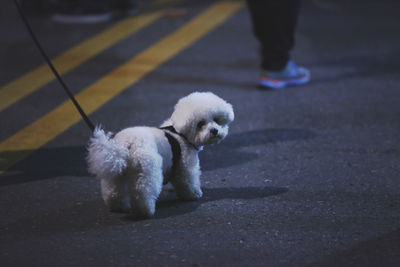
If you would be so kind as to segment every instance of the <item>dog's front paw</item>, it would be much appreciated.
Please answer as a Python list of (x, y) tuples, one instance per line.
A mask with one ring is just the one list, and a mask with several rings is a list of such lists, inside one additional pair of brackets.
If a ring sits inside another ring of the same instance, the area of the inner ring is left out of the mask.
[(203, 194), (202, 190), (199, 188), (191, 188), (189, 189), (177, 191), (177, 194), (180, 199), (190, 201), (195, 201), (201, 198)]
[(136, 209), (132, 209), (130, 213), (130, 216), (135, 220), (143, 220), (151, 218), (155, 213), (155, 211), (144, 210)]
[(116, 213), (130, 213), (130, 207), (126, 206), (123, 207), (119, 206), (117, 207), (109, 207), (110, 211)]
[(131, 215), (136, 219), (146, 219), (151, 217), (155, 214), (156, 204), (156, 200), (151, 198), (135, 198), (131, 203)]
[(111, 212), (120, 213), (129, 213), (130, 211), (130, 205), (126, 200), (122, 200), (118, 198), (114, 198), (110, 197), (105, 200), (105, 202), (107, 207), (108, 207)]

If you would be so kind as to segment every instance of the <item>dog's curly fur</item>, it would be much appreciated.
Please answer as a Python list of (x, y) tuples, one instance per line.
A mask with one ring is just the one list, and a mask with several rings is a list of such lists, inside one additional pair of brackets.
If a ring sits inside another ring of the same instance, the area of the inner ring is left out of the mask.
[(200, 185), (200, 168), (198, 154), (203, 146), (220, 142), (228, 133), (228, 124), (233, 121), (234, 117), (233, 109), (231, 105), (211, 92), (195, 92), (179, 100), (170, 118), (163, 123), (161, 127), (173, 126), (176, 132), (168, 132), (180, 143), (181, 155), (173, 168), (173, 155), (170, 144), (163, 129), (153, 127), (137, 127), (127, 128), (117, 133), (113, 139), (110, 133), (106, 133), (98, 126), (89, 142), (87, 159), (89, 172), (97, 176), (101, 181), (102, 196), (107, 206), (113, 211), (130, 212), (136, 216), (143, 217), (152, 216), (155, 212), (156, 201), (162, 191), (163, 181), (171, 181), (179, 198), (186, 200), (196, 200), (202, 196), (202, 191)]

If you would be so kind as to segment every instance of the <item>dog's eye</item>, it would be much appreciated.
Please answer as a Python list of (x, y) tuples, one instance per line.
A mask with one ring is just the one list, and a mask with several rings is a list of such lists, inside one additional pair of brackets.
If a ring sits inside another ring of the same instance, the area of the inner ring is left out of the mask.
[(202, 128), (205, 124), (206, 123), (203, 119), (202, 121), (200, 121), (197, 125), (198, 128)]
[(219, 125), (223, 125), (224, 123), (224, 119), (219, 117), (215, 117), (214, 120), (214, 122), (218, 124)]

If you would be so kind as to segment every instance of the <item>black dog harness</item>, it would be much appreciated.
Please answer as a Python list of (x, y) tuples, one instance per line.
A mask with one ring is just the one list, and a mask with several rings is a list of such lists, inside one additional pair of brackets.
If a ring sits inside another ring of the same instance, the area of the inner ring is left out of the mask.
[[(171, 147), (172, 153), (172, 166), (171, 170), (173, 174), (174, 174), (177, 167), (182, 156), (182, 152), (181, 147), (178, 140), (170, 133), (172, 133), (176, 134), (180, 136), (190, 144), (195, 150), (199, 151), (200, 149), (193, 144), (189, 142), (185, 136), (177, 132), (175, 128), (172, 126), (168, 126), (164, 127), (160, 127), (161, 130), (163, 130), (166, 137)], [(169, 180), (165, 179), (164, 180), (163, 184), (167, 184)]]
[[(173, 174), (175, 171), (178, 165), (178, 163), (181, 157), (181, 149), (180, 145), (178, 141), (170, 132), (177, 134), (178, 134), (173, 126), (169, 126), (165, 127), (161, 127), (160, 129), (163, 130), (166, 137), (171, 147), (172, 153), (172, 166), (171, 170)], [(164, 184), (168, 183), (168, 179), (164, 179)]]

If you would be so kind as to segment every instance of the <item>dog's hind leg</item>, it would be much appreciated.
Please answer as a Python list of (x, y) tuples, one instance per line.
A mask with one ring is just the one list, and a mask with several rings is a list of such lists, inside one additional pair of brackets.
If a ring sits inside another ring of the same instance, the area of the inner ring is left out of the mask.
[(130, 211), (130, 204), (127, 184), (126, 181), (126, 177), (121, 176), (111, 178), (101, 179), (101, 186), (102, 196), (104, 201), (106, 205), (111, 211), (116, 212), (126, 212), (126, 213)]
[(156, 202), (161, 192), (163, 183), (162, 164), (162, 158), (157, 154), (147, 154), (143, 153), (141, 158), (135, 167), (136, 173), (130, 173), (131, 177), (129, 179), (129, 188), (131, 200), (131, 211), (134, 217), (145, 218), (154, 215), (156, 206)]

